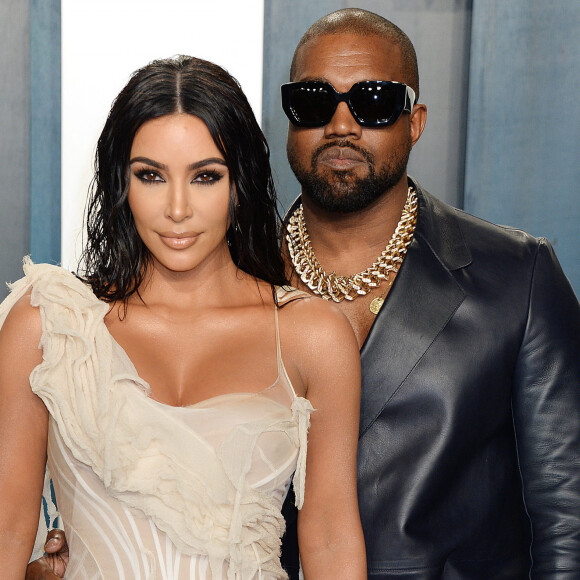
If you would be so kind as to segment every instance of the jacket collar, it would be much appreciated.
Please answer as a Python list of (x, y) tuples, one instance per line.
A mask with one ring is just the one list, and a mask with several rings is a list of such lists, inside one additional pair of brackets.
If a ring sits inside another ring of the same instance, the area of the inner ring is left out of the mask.
[(464, 240), (456, 215), (457, 210), (439, 200), (423, 189), (417, 181), (409, 176), (408, 181), (410, 186), (414, 187), (417, 193), (419, 205), (419, 216), (415, 235), (421, 237), (434, 253), (450, 271), (465, 267), (471, 263), (471, 253)]

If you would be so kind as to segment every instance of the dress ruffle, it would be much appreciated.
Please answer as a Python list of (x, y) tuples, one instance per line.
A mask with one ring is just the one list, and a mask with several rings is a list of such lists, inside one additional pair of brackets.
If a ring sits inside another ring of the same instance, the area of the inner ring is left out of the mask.
[(0, 325), (15, 301), (31, 289), (31, 304), (39, 309), (41, 313), (43, 361), (30, 375), (31, 389), (42, 398), (57, 425), (63, 440), (77, 460), (91, 467), (112, 496), (149, 516), (183, 553), (208, 555), (213, 576), (220, 577), (224, 559), (229, 561), (228, 578), (252, 578), (261, 571), (273, 573), (280, 578), (286, 577), (279, 563), (280, 543), (285, 524), (279, 506), (270, 495), (253, 488), (246, 482), (252, 453), (237, 461), (229, 461), (228, 445), (242, 444), (251, 449), (260, 434), (270, 430), (286, 432), (296, 446), (298, 457), (294, 483), (298, 508), (303, 503), (306, 456), (306, 439), (312, 405), (305, 399), (296, 396), (289, 410), (270, 400), (262, 403), (272, 407), (267, 419), (244, 424), (234, 430), (217, 451), (184, 423), (172, 421), (163, 405), (152, 405), (148, 397), (150, 390), (146, 382), (139, 378), (131, 362), (110, 334), (104, 322), (109, 306), (95, 297), (89, 286), (64, 269), (49, 265), (34, 265), (27, 259), (24, 264), (25, 278), (12, 285), (12, 292), (0, 312)]

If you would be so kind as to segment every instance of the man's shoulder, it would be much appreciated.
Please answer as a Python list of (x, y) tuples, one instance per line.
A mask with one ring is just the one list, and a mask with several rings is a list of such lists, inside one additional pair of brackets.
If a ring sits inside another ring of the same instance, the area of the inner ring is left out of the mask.
[(502, 255), (504, 260), (511, 254), (520, 259), (525, 255), (531, 256), (535, 254), (539, 245), (549, 243), (544, 239), (535, 237), (523, 230), (512, 226), (496, 224), (445, 203), (418, 185), (417, 192), (419, 199), (419, 218), (417, 230), (418, 236), (422, 236), (436, 249), (437, 253), (444, 253), (452, 248), (455, 255), (465, 253), (493, 256)]

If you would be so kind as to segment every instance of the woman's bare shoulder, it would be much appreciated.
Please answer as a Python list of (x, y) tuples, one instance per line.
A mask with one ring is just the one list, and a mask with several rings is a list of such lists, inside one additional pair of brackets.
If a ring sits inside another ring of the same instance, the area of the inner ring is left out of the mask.
[(317, 409), (324, 408), (329, 397), (328, 388), (334, 389), (334, 398), (343, 388), (348, 391), (347, 398), (355, 392), (355, 400), (360, 389), (360, 358), (358, 344), (353, 330), (347, 318), (336, 304), (313, 296), (308, 296), (290, 303), (281, 310), (284, 319), (280, 318), (280, 326), (285, 365), (294, 373), (291, 377), (294, 385), (298, 387)]
[(31, 394), (28, 378), (34, 368), (42, 362), (42, 351), (40, 346), (42, 334), (42, 324), (39, 310), (31, 305), (30, 298), (30, 293), (26, 293), (15, 302), (0, 329), (0, 387), (5, 394), (9, 392)]
[(16, 301), (8, 313), (0, 331), (3, 337), (16, 340), (23, 345), (32, 344), (37, 348), (42, 332), (42, 326), (40, 313), (38, 308), (31, 305), (31, 289)]
[(303, 343), (314, 341), (318, 343), (323, 342), (334, 345), (342, 340), (350, 342), (350, 338), (354, 339), (354, 333), (348, 320), (336, 304), (312, 295), (301, 292), (299, 296), (287, 303), (280, 309), (281, 315), (288, 326), (299, 334)]

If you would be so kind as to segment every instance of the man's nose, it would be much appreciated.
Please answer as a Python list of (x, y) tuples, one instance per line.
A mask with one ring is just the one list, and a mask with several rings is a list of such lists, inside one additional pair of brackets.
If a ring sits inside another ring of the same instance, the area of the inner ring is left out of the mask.
[(325, 137), (330, 138), (340, 136), (342, 137), (349, 136), (356, 138), (360, 138), (362, 132), (362, 128), (357, 122), (350, 111), (346, 102), (340, 102), (337, 107), (331, 120), (324, 128)]

